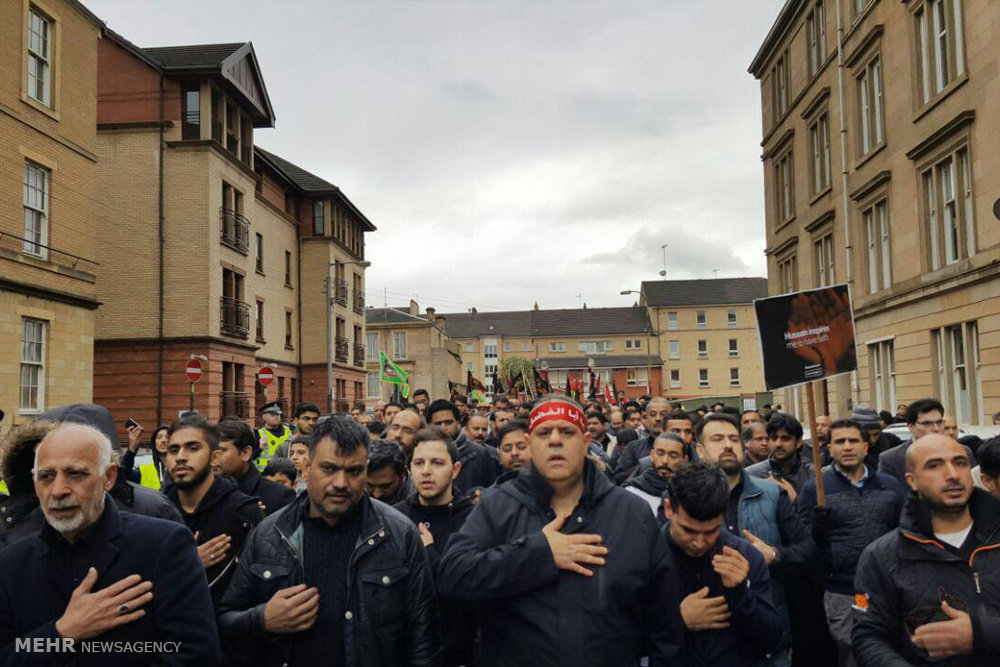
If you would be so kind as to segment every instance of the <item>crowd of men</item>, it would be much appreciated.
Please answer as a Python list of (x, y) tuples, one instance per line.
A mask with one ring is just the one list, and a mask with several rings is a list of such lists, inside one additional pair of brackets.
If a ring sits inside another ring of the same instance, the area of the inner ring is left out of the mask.
[[(774, 406), (742, 411), (720, 404), (691, 410), (659, 396), (613, 405), (552, 394), (529, 402), (501, 396), (481, 404), (460, 395), (436, 399), (418, 389), (409, 403), (393, 402), (324, 417), (313, 403), (298, 404), (286, 423), (279, 402), (263, 406), (259, 429), (235, 417), (211, 422), (194, 411), (149, 433), (130, 419), (123, 448), (112, 413), (98, 405), (65, 405), (6, 433), (0, 469), (8, 493), (0, 504), (0, 664), (478, 666), (754, 665), (1000, 665), (1000, 440), (962, 436), (940, 402), (930, 397), (899, 406), (896, 416), (861, 407), (844, 417), (819, 416), (808, 439), (798, 418)], [(884, 429), (898, 420), (910, 433), (905, 442)]]

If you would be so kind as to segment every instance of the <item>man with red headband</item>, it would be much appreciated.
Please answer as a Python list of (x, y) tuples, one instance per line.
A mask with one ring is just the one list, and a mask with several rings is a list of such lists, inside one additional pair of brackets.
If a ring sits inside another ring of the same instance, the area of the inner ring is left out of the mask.
[(506, 484), (488, 489), (459, 532), (453, 534), (439, 567), (438, 593), (443, 597), (482, 601), (480, 656), (481, 665), (573, 665), (612, 666), (637, 665), (644, 652), (652, 667), (680, 664), (684, 628), (679, 611), (680, 599), (674, 581), (674, 565), (661, 532), (645, 501), (613, 485), (587, 457), (591, 438), (582, 407), (565, 397), (545, 396), (530, 411), (528, 426), (531, 467)]

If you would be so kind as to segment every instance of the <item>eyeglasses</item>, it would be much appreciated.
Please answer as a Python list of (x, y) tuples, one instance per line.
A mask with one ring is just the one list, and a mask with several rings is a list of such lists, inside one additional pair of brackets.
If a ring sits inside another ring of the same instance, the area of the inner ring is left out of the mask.
[(927, 428), (938, 427), (938, 428), (942, 427), (945, 423), (944, 419), (933, 421), (919, 421), (915, 423), (922, 427)]

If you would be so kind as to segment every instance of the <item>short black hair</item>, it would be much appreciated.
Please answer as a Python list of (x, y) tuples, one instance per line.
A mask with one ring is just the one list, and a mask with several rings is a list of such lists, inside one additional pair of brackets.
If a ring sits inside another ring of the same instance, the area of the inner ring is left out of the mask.
[(667, 414), (663, 419), (664, 426), (667, 421), (676, 420), (685, 420), (691, 422), (691, 418), (689, 414), (681, 410), (674, 410)]
[(917, 422), (920, 415), (933, 411), (939, 411), (944, 416), (945, 410), (941, 402), (934, 398), (922, 398), (910, 403), (906, 409), (905, 418), (907, 425), (913, 425)]
[(731, 415), (724, 413), (709, 413), (702, 418), (695, 427), (695, 439), (699, 442), (701, 442), (703, 431), (707, 424), (715, 422), (723, 422), (732, 425), (738, 433), (740, 428), (736, 419)]
[(393, 406), (400, 408), (401, 410), (407, 408), (407, 406), (400, 402), (396, 401), (390, 401), (384, 406), (383, 410)]
[(386, 425), (382, 422), (377, 420), (373, 420), (366, 425), (366, 429), (368, 430), (371, 435), (377, 436), (381, 435), (385, 431)]
[(459, 394), (455, 394), (450, 400), (455, 404), (468, 404), (468, 400), (466, 396)]
[(743, 428), (740, 434), (741, 445), (746, 445), (753, 437), (753, 431), (759, 428), (767, 430), (765, 426), (762, 422), (751, 422), (747, 427)]
[(977, 456), (980, 467), (980, 471), (989, 477), (995, 479), (1000, 476), (1000, 436), (996, 436), (983, 442), (980, 446), (977, 452)]
[(500, 444), (508, 434), (515, 432), (528, 432), (528, 426), (526, 420), (514, 419), (504, 425), (497, 433), (497, 440)]
[(687, 514), (697, 521), (709, 521), (722, 515), (725, 511), (729, 498), (729, 491), (726, 475), (720, 467), (699, 461), (682, 463), (676, 472), (667, 480), (668, 496), (673, 510), (683, 508)]
[(286, 476), (292, 482), (296, 481), (298, 472), (294, 464), (290, 459), (282, 457), (273, 457), (268, 462), (262, 472), (263, 477), (267, 477), (282, 474)]
[(772, 415), (766, 426), (766, 428), (769, 438), (775, 436), (779, 430), (783, 429), (793, 436), (796, 440), (800, 440), (803, 436), (803, 429), (802, 425), (797, 418), (787, 413), (778, 412)]
[(227, 417), (218, 422), (217, 427), (220, 436), (220, 440), (231, 441), (238, 452), (242, 452), (245, 449), (250, 448), (255, 458), (259, 447), (259, 441), (254, 432), (246, 422), (238, 418), (229, 418)]
[(626, 419), (633, 414), (642, 414), (642, 412), (639, 408), (633, 407), (629, 407), (631, 408), (627, 408), (625, 415)]
[(308, 441), (310, 456), (314, 455), (318, 443), (325, 438), (331, 439), (336, 444), (335, 451), (345, 454), (352, 454), (359, 448), (368, 448), (370, 439), (367, 430), (347, 415), (334, 415), (329, 418), (319, 422), (309, 435)]
[(411, 394), (415, 401), (417, 395), (423, 395), (430, 399), (429, 393), (426, 389), (422, 388), (417, 388)]
[(316, 404), (307, 402), (303, 402), (296, 405), (293, 414), (293, 418), (297, 419), (303, 414), (307, 412), (314, 412), (318, 415), (321, 414), (320, 410)]
[(837, 429), (844, 429), (848, 428), (852, 429), (856, 429), (861, 433), (861, 437), (867, 442), (868, 440), (868, 436), (866, 431), (860, 423), (852, 419), (843, 418), (832, 422), (829, 428), (829, 434), (832, 436), (833, 431)]
[(427, 442), (437, 442), (439, 441), (444, 443), (453, 464), (459, 460), (459, 456), (457, 446), (453, 440), (442, 428), (434, 426), (427, 426), (417, 432), (414, 442), (413, 451), (422, 443)]
[(368, 448), (367, 471), (373, 473), (391, 465), (398, 474), (403, 475), (407, 466), (406, 457), (403, 451), (395, 441), (380, 439), (372, 441)]
[(172, 436), (175, 432), (185, 428), (196, 428), (202, 431), (204, 438), (210, 449), (214, 450), (218, 449), (220, 440), (220, 434), (216, 425), (211, 423), (203, 415), (193, 412), (188, 412), (173, 422), (168, 429), (168, 437)]
[(740, 415), (741, 418), (747, 414), (752, 413), (759, 415), (757, 416), (762, 416), (760, 411), (756, 409), (749, 409), (741, 412)]
[(435, 413), (443, 411), (449, 411), (454, 417), (457, 422), (461, 419), (460, 412), (454, 403), (446, 399), (437, 399), (424, 409), (424, 417), (429, 423)]
[(501, 403), (505, 404), (508, 408), (510, 405), (510, 400), (505, 396), (500, 395), (496, 397), (493, 402), (494, 407)]
[(591, 410), (586, 413), (586, 419), (594, 418), (598, 420), (602, 424), (608, 424), (608, 419), (602, 412), (595, 410)]

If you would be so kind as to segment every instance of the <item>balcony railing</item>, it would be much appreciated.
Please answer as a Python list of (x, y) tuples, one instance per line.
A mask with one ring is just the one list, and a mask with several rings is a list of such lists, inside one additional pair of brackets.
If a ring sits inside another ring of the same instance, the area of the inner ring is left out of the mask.
[(93, 274), (99, 265), (97, 261), (84, 258), (71, 253), (6, 232), (0, 232), (0, 249), (5, 249), (71, 269)]
[(363, 315), (365, 312), (365, 301), (364, 292), (360, 290), (353, 290), (353, 311), (357, 314)]
[(241, 214), (232, 209), (223, 207), (220, 212), (221, 243), (245, 255), (249, 253), (249, 221)]
[(250, 309), (249, 305), (236, 298), (221, 296), (220, 301), (220, 310), (221, 330), (222, 334), (246, 339), (249, 335), (250, 317)]
[(250, 396), (247, 392), (227, 391), (220, 392), (220, 417), (236, 417), (242, 419), (248, 419), (250, 415)]
[(365, 346), (358, 342), (354, 342), (354, 365), (358, 367), (364, 367), (365, 363)]
[(334, 282), (335, 291), (334, 298), (336, 303), (343, 306), (347, 306), (348, 300), (348, 288), (346, 280), (337, 278)]
[(350, 346), (348, 338), (341, 336), (336, 337), (335, 350), (335, 357), (337, 362), (342, 363), (348, 363), (349, 349)]

